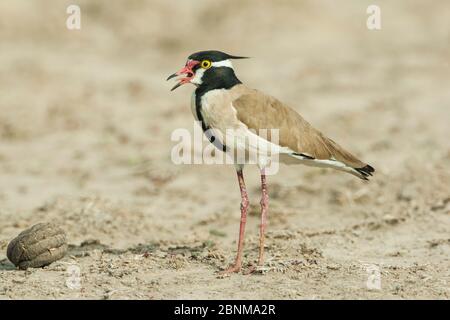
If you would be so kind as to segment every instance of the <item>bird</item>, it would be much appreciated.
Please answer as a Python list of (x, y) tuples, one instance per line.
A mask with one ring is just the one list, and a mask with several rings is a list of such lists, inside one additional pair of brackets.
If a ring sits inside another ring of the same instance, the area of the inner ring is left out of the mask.
[[(167, 79), (177, 78), (178, 81), (171, 91), (185, 84), (193, 84), (195, 88), (191, 101), (191, 109), (195, 119), (199, 122), (208, 140), (219, 150), (232, 155), (236, 171), (241, 198), (240, 209), (241, 217), (237, 245), (237, 252), (234, 261), (220, 274), (240, 273), (242, 269), (245, 229), (249, 204), (249, 199), (243, 173), (244, 166), (249, 162), (248, 154), (257, 149), (255, 163), (259, 166), (261, 189), (258, 262), (251, 271), (264, 266), (264, 257), (265, 235), (269, 205), (269, 196), (267, 182), (267, 167), (276, 160), (281, 163), (305, 165), (330, 168), (349, 173), (363, 180), (367, 180), (376, 171), (372, 166), (364, 162), (316, 129), (292, 108), (267, 94), (247, 86), (240, 81), (236, 75), (232, 60), (249, 58), (242, 56), (234, 56), (218, 50), (205, 50), (189, 55), (185, 64), (179, 71), (171, 75)], [(276, 130), (278, 137), (259, 134), (265, 130)], [(238, 153), (245, 153), (244, 159), (236, 157)]]

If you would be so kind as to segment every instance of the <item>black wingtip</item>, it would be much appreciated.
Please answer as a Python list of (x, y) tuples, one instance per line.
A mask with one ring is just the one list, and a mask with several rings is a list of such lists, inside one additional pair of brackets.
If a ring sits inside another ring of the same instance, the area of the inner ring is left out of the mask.
[(375, 171), (375, 170), (372, 166), (368, 165), (365, 166), (361, 168), (355, 168), (356, 171), (362, 175), (362, 179), (367, 180), (369, 176), (372, 176)]

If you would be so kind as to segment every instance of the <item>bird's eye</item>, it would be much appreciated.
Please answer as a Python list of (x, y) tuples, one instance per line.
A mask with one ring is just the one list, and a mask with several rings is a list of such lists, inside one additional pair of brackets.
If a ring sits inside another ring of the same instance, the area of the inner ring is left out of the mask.
[(201, 63), (201, 67), (204, 69), (207, 69), (211, 67), (211, 61), (207, 60), (203, 60)]

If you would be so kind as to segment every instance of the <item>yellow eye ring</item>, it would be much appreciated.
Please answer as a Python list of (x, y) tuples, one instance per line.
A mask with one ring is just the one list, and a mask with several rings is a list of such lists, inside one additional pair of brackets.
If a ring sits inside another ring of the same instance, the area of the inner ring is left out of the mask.
[(211, 61), (207, 60), (203, 60), (200, 65), (203, 69), (207, 69), (211, 67), (212, 64)]

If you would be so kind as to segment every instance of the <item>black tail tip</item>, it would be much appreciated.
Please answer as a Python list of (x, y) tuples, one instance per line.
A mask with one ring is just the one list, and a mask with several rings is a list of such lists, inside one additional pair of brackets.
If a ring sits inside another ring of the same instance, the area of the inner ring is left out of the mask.
[(367, 177), (372, 176), (375, 171), (375, 170), (372, 166), (368, 165), (365, 166), (361, 168), (355, 168), (362, 176), (364, 180), (368, 180)]

